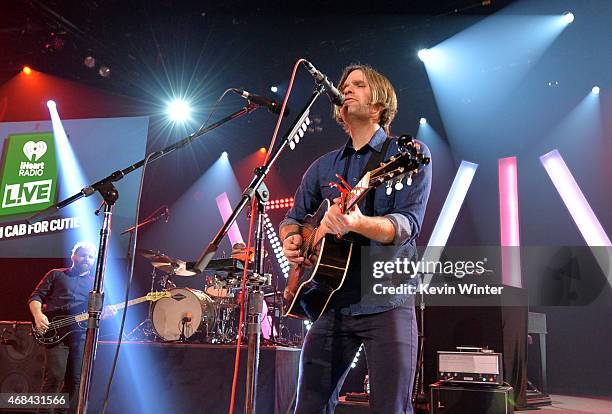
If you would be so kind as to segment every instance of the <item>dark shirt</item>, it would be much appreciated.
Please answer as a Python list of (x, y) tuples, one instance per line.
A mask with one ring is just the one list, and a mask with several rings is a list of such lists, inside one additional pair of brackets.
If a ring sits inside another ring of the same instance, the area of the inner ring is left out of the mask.
[(34, 300), (41, 302), (46, 305), (46, 311), (64, 310), (75, 309), (75, 311), (80, 312), (86, 308), (89, 294), (93, 287), (94, 278), (91, 273), (83, 276), (80, 276), (69, 268), (53, 269), (48, 272), (39, 283), (30, 296), (28, 303)]
[[(388, 135), (381, 127), (373, 136), (368, 144), (356, 152), (350, 140), (340, 148), (324, 155), (318, 159), (308, 168), (294, 197), (294, 205), (289, 211), (281, 224), (300, 224), (307, 214), (314, 214), (324, 199), (332, 200), (339, 196), (338, 189), (329, 186), (330, 181), (338, 181), (335, 174), (340, 174), (352, 187), (358, 182), (373, 152), (380, 152)], [(367, 203), (363, 200), (359, 207), (364, 215), (373, 216), (384, 216), (391, 220), (395, 228), (395, 236), (388, 250), (390, 254), (385, 260), (404, 257), (412, 258), (416, 257), (416, 238), (420, 232), (431, 186), (431, 162), (413, 176), (411, 186), (404, 184), (404, 188), (387, 196), (384, 185), (374, 191), (373, 211), (367, 211)], [(407, 295), (386, 295), (373, 301), (363, 297), (361, 293), (361, 267), (358, 259), (352, 261), (343, 287), (334, 297), (330, 307), (340, 308), (342, 312), (353, 315), (377, 313), (402, 305), (407, 301)], [(398, 153), (397, 139), (393, 139), (382, 159), (387, 160), (390, 156)], [(424, 156), (430, 157), (430, 152), (426, 145), (419, 141)], [(384, 245), (370, 239), (369, 246), (375, 248)]]

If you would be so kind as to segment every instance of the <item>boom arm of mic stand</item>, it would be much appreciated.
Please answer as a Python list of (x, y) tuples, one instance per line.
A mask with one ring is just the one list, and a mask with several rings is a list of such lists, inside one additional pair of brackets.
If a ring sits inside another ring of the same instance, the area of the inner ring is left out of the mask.
[(310, 109), (319, 96), (323, 93), (324, 88), (319, 85), (313, 93), (310, 99), (292, 125), (288, 133), (285, 134), (280, 145), (276, 151), (273, 149), (273, 156), (268, 160), (267, 164), (256, 169), (255, 174), (250, 184), (244, 191), (240, 201), (212, 241), (211, 241), (195, 263), (192, 269), (198, 272), (205, 270), (217, 251), (220, 243), (244, 208), (252, 199), (255, 195), (258, 188), (264, 180), (269, 172), (271, 167), (278, 158), (289, 142), (291, 137), (295, 135), (310, 113)]
[[(130, 173), (143, 166), (146, 158), (143, 159), (133, 164), (122, 170), (118, 170), (106, 177), (82, 189), (77, 193), (45, 209), (26, 219), (27, 224), (32, 224), (52, 215), (56, 212), (81, 198), (90, 196), (100, 189), (103, 185), (120, 180)], [(258, 105), (250, 103), (247, 106), (208, 126), (195, 132), (179, 141), (153, 154), (150, 158), (150, 162), (154, 161), (190, 143), (203, 135), (232, 120), (253, 111), (258, 108)]]
[(163, 217), (164, 213), (161, 213), (156, 216), (142, 222), (141, 222), (134, 226), (128, 228), (122, 231), (120, 234), (121, 235), (125, 234), (134, 230), (138, 228), (140, 228), (149, 224), (155, 222), (159, 220)]

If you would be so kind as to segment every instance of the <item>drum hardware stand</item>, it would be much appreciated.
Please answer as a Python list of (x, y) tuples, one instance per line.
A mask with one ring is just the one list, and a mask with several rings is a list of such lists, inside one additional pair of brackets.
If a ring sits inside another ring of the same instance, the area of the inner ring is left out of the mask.
[[(261, 196), (269, 197), (269, 193), (263, 182), (273, 165), (288, 144), (294, 148), (300, 129), (303, 135), (309, 121), (308, 117), (312, 106), (317, 99), (325, 90), (324, 85), (318, 85), (307, 103), (293, 123), (290, 129), (283, 137), (277, 149), (272, 148), (270, 156), (266, 164), (257, 168), (251, 182), (243, 193), (240, 201), (214, 238), (202, 252), (194, 265), (194, 270), (198, 272), (204, 271), (216, 253), (222, 240), (243, 209), (252, 202), (253, 197), (258, 197), (257, 213), (263, 210)], [(260, 285), (256, 283), (250, 296), (253, 300), (249, 300), (248, 353), (245, 404), (245, 414), (251, 414), (255, 413), (257, 371), (259, 358), (259, 345), (261, 326), (261, 316), (263, 305), (263, 292)], [(261, 216), (258, 221), (255, 268), (254, 274), (261, 274), (263, 267), (263, 222)]]
[[(148, 311), (147, 318), (141, 322), (135, 327), (127, 334), (127, 338), (132, 338), (134, 334), (140, 330), (144, 338), (151, 340), (151, 338), (156, 338), (152, 327), (153, 325), (151, 317), (152, 315), (153, 302), (148, 300)], [(168, 285), (175, 287), (174, 283), (169, 280), (170, 275), (163, 274), (165, 275), (161, 275), (161, 285), (165, 291), (168, 287)], [(151, 273), (151, 284), (150, 293), (155, 292), (155, 284), (157, 276), (155, 266)]]
[[(103, 282), (106, 265), (107, 250), (112, 229), (112, 211), (119, 194), (113, 183), (122, 179), (128, 174), (145, 165), (146, 157), (122, 170), (118, 170), (98, 181), (85, 187), (75, 194), (39, 212), (26, 220), (27, 224), (32, 224), (52, 215), (61, 209), (84, 197), (88, 197), (99, 191), (104, 201), (103, 222), (100, 232), (99, 248), (93, 289), (89, 295), (88, 308), (89, 316), (86, 334), (77, 409), (78, 414), (86, 414), (91, 382), (91, 378), (97, 345), (100, 315), (103, 307)], [(234, 119), (251, 112), (257, 109), (258, 105), (249, 102), (247, 106), (204, 128), (204, 127), (175, 143), (148, 156), (149, 163), (155, 161), (168, 154), (189, 144), (203, 135)]]

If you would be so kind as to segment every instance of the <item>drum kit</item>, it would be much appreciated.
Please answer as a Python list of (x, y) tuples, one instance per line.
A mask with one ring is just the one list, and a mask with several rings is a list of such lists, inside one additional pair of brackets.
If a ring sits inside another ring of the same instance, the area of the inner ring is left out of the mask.
[[(230, 258), (213, 259), (204, 273), (206, 282), (203, 291), (186, 287), (177, 287), (173, 281), (177, 277), (196, 277), (196, 272), (190, 270), (187, 262), (156, 251), (142, 249), (138, 250), (139, 254), (148, 260), (152, 266), (151, 285), (151, 293), (160, 290), (170, 291), (171, 295), (149, 304), (149, 314), (147, 319), (143, 321), (127, 335), (129, 339), (140, 339), (156, 341), (168, 341), (225, 344), (235, 343), (239, 335), (245, 335), (246, 322), (239, 326), (242, 276), (246, 259), (252, 260), (252, 250), (249, 255), (244, 248), (234, 248)], [(262, 338), (274, 341), (277, 337), (277, 330), (271, 314), (280, 314), (274, 310), (281, 307), (271, 302), (270, 310), (265, 300), (262, 318)], [(250, 290), (256, 284), (266, 287), (270, 285), (270, 274), (257, 278), (249, 271), (246, 289), (247, 297)], [(282, 293), (271, 292), (265, 296), (282, 301)], [(248, 304), (245, 302), (245, 315)]]

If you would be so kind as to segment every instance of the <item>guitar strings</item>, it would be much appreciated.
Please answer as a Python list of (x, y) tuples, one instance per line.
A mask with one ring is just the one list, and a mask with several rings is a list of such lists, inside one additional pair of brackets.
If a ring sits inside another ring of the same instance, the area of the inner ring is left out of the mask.
[(76, 317), (77, 316), (72, 316), (67, 318), (54, 321), (50, 323), (49, 324), (47, 329), (55, 329), (72, 324), (73, 323), (77, 322)]

